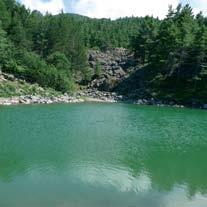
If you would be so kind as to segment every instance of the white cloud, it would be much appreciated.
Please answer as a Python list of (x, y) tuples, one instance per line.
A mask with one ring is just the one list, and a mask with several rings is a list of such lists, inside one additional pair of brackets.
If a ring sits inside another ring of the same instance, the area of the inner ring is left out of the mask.
[(49, 13), (56, 14), (62, 10), (80, 14), (85, 15), (90, 17), (103, 18), (108, 18), (115, 19), (120, 17), (131, 16), (141, 16), (152, 15), (155, 17), (164, 18), (167, 13), (169, 4), (176, 8), (179, 2), (190, 3), (195, 13), (197, 13), (202, 10), (204, 14), (207, 15), (207, 0), (20, 0), (26, 7), (32, 10), (38, 10), (45, 14), (48, 10)]
[(63, 0), (50, 0), (46, 1), (40, 0), (21, 0), (21, 3), (25, 5), (26, 7), (31, 9), (32, 10), (37, 10), (43, 13), (44, 15), (47, 11), (48, 12), (52, 14), (56, 14), (60, 13), (61, 10), (65, 11), (65, 8)]
[(207, 15), (207, 0), (197, 0), (195, 1), (196, 0), (192, 1), (193, 6), (192, 4), (193, 7), (194, 5), (194, 13), (200, 13), (198, 12), (202, 11), (204, 15)]
[(73, 1), (72, 8), (73, 12), (91, 17), (100, 18), (108, 18), (115, 19), (121, 17), (132, 16), (141, 16), (152, 15), (155, 17), (164, 18), (167, 13), (168, 9), (168, 6), (171, 5), (174, 7), (178, 6), (179, 0), (79, 0), (77, 1)]

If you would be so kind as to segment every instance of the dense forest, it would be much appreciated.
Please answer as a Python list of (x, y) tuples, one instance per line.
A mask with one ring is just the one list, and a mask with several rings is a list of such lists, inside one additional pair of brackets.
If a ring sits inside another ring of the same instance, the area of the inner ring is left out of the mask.
[(39, 11), (30, 11), (14, 0), (0, 0), (0, 65), (2, 70), (22, 77), (31, 82), (36, 82), (43, 86), (50, 87), (64, 92), (74, 90), (74, 78), (78, 75), (85, 79), (90, 79), (90, 71), (87, 62), (87, 48), (99, 48), (104, 50), (109, 47), (125, 47), (129, 46), (129, 40), (131, 35), (137, 32), (139, 25), (139, 18), (129, 18), (112, 21), (105, 19), (101, 20), (91, 19), (86, 17), (73, 14), (61, 14), (54, 16), (47, 14), (43, 16)]
[(63, 92), (67, 92), (75, 90), (76, 84), (74, 84), (77, 78), (84, 80), (90, 80), (91, 74), (87, 60), (87, 50), (91, 48), (104, 51), (110, 48), (121, 47), (130, 49), (134, 54), (140, 69), (144, 71), (143, 79), (145, 94), (156, 98), (174, 101), (187, 104), (193, 103), (197, 104), (204, 103), (207, 97), (207, 18), (200, 13), (195, 16), (192, 11), (191, 7), (188, 5), (183, 6), (179, 5), (176, 9), (169, 8), (168, 14), (164, 20), (160, 20), (152, 17), (142, 17), (144, 18), (131, 17), (119, 19), (113, 21), (109, 19), (94, 19), (74, 14), (65, 14), (53, 15), (49, 14), (43, 15), (37, 11), (30, 11), (14, 0), (0, 0), (0, 69), (5, 72), (11, 73), (28, 81), (34, 83), (38, 83), (44, 87), (50, 87)]
[(157, 22), (152, 19), (149, 19), (144, 22), (139, 29), (138, 35), (132, 39), (131, 44), (136, 56), (142, 65), (146, 73), (146, 86), (149, 90), (152, 96), (157, 97), (160, 99), (173, 100), (181, 103), (198, 105), (205, 102), (207, 98), (207, 19), (200, 13), (194, 17), (192, 9), (189, 5), (184, 6), (178, 5), (175, 11), (169, 7), (169, 12), (166, 18), (162, 22)]

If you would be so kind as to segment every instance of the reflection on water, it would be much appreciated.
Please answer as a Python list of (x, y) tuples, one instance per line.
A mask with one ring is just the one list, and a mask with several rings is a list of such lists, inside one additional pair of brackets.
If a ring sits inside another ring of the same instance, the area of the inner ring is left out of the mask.
[(148, 107), (140, 107), (131, 105), (113, 104), (81, 104), (79, 105), (65, 105), (4, 107), (0, 108), (0, 206), (5, 207), (71, 207), (119, 206), (128, 207), (192, 207), (197, 206), (202, 207), (207, 206), (207, 131), (206, 127), (207, 115), (206, 111)]
[(119, 166), (112, 168), (114, 167), (104, 166), (99, 166), (97, 165), (95, 166), (88, 164), (84, 168), (83, 166), (75, 168), (73, 170), (74, 175), (84, 183), (87, 183), (91, 185), (110, 186), (114, 188), (118, 191), (125, 192), (137, 192), (135, 193), (147, 191), (151, 189), (151, 183), (150, 179), (146, 174), (142, 173), (136, 177), (132, 177), (134, 176), (127, 170), (129, 169), (120, 169)]

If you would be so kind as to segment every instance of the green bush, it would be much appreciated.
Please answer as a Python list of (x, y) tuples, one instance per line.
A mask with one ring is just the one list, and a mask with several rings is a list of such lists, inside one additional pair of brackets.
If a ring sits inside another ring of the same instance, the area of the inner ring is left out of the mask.
[(16, 57), (17, 63), (13, 63), (15, 64), (11, 67), (17, 73), (23, 77), (27, 80), (33, 83), (37, 83), (42, 86), (45, 87), (49, 87), (53, 88), (62, 92), (68, 92), (74, 89), (74, 84), (69, 74), (65, 71), (55, 67), (54, 65), (50, 65), (45, 62), (41, 57), (36, 54), (32, 52), (25, 51), (21, 51), (17, 53), (16, 52)]
[(100, 77), (101, 73), (102, 73), (102, 69), (101, 65), (99, 61), (97, 61), (96, 64), (95, 68), (95, 72), (94, 72), (96, 77)]
[(66, 58), (65, 54), (59, 52), (56, 52), (52, 53), (49, 57), (48, 55), (47, 62), (50, 64), (54, 66), (59, 70), (65, 71), (69, 73), (70, 73), (71, 68), (71, 64), (67, 57)]

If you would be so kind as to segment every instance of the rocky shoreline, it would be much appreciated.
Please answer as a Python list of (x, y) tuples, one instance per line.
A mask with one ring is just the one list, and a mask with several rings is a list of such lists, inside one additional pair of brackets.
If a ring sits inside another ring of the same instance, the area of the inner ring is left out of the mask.
[(74, 103), (93, 102), (99, 102), (112, 103), (121, 102), (123, 97), (122, 96), (118, 96), (116, 93), (104, 92), (99, 91), (87, 90), (88, 91), (84, 91), (78, 92), (72, 96), (66, 94), (58, 96), (50, 96), (52, 97), (37, 95), (26, 95), (11, 97), (6, 98), (0, 97), (0, 105), (7, 105), (5, 106), (12, 105), (17, 105), (21, 104), (25, 105), (32, 104), (46, 104), (65, 103)]
[(84, 102), (84, 100), (83, 100), (79, 98), (79, 99), (75, 97), (63, 95), (64, 96), (52, 97), (46, 97), (35, 95), (26, 95), (24, 96), (14, 97), (4, 98), (0, 98), (0, 105), (17, 105), (21, 104), (25, 105), (32, 104), (46, 104), (63, 103), (77, 103)]
[(111, 103), (117, 103), (117, 102), (134, 104), (139, 105), (153, 105), (161, 107), (163, 106), (167, 106), (180, 108), (184, 108), (185, 106), (172, 103), (167, 104), (160, 101), (156, 101), (153, 99), (144, 99), (132, 100), (127, 97), (114, 93), (108, 92), (99, 91), (91, 89), (87, 90), (78, 92), (72, 96), (66, 94), (58, 96), (45, 97), (38, 95), (28, 95), (15, 97), (3, 98), (0, 97), (0, 105), (8, 106), (11, 105), (16, 105), (43, 104), (47, 104), (68, 103), (77, 103), (90, 102)]
[[(69, 103), (78, 103), (89, 102), (110, 103), (115, 103), (119, 102), (122, 103), (126, 103), (138, 105), (151, 105), (161, 107), (170, 107), (183, 108), (188, 107), (188, 106), (180, 105), (173, 102), (165, 103), (161, 101), (156, 100), (152, 98), (150, 99), (130, 99), (130, 98), (126, 96), (120, 95), (114, 92), (109, 92), (99, 91), (96, 89), (86, 89), (88, 90), (83, 90), (78, 92), (73, 95), (64, 94), (62, 95), (57, 96), (53, 95), (52, 96), (30, 95), (24, 95), (12, 97), (4, 98), (5, 97), (0, 97), (0, 105), (6, 106), (13, 105), (19, 105), (40, 104), (48, 104)], [(191, 107), (189, 106), (189, 108), (196, 108), (207, 109), (207, 105), (202, 105), (204, 106)]]

